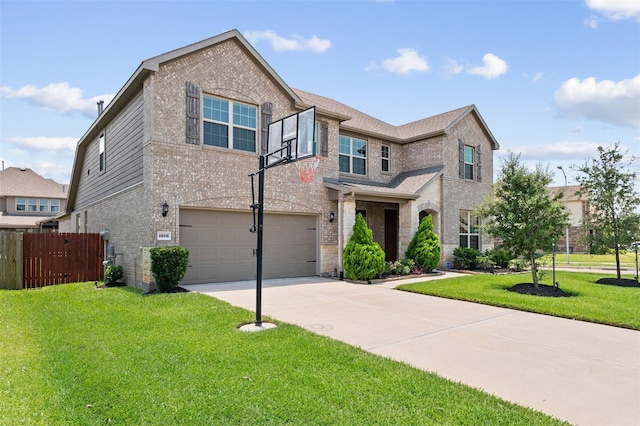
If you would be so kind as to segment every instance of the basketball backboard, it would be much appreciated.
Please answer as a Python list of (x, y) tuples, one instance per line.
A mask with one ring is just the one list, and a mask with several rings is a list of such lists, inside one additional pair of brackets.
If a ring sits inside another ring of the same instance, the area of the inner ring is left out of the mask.
[(268, 152), (266, 155), (266, 162), (267, 166), (277, 163), (295, 161), (311, 157), (316, 155), (317, 145), (315, 123), (315, 107), (310, 108), (277, 121), (270, 124), (268, 130)]

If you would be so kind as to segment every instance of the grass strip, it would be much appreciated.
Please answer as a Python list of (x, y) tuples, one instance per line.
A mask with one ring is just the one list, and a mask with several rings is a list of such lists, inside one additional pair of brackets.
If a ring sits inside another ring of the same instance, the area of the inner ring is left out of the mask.
[[(412, 292), (509, 308), (567, 318), (633, 329), (640, 330), (640, 287), (621, 287), (595, 283), (604, 275), (592, 273), (556, 271), (556, 279), (560, 284), (561, 289), (572, 297), (544, 297), (518, 294), (507, 290), (515, 284), (531, 282), (531, 273), (497, 275), (487, 274), (467, 275), (463, 277), (429, 281), (421, 283), (400, 285), (398, 289)], [(550, 275), (540, 284), (552, 285)]]
[(188, 293), (143, 296), (131, 288), (94, 289), (90, 282), (26, 291), (0, 291), (0, 323), (3, 329), (0, 354), (0, 424), (56, 425), (79, 424), (193, 425), (202, 424), (233, 425), (276, 425), (293, 424), (326, 425), (457, 424), (552, 425), (562, 422), (535, 411), (505, 401), (468, 387), (287, 324), (265, 332), (244, 334), (237, 326), (253, 321), (252, 313), (204, 295)]

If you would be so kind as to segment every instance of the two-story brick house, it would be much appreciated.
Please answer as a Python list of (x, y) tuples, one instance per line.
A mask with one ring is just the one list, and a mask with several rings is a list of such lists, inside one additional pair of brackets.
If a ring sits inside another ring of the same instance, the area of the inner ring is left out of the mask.
[(61, 230), (99, 232), (107, 228), (129, 284), (147, 288), (152, 280), (149, 270), (149, 247), (180, 244), (190, 250), (190, 266), (182, 283), (216, 282), (254, 278), (256, 237), (250, 232), (252, 193), (250, 174), (257, 171), (259, 154), (266, 150), (268, 123), (315, 105), (320, 163), (311, 184), (301, 184), (295, 163), (269, 168), (265, 175), (264, 278), (340, 274), (342, 250), (350, 237), (357, 212), (362, 212), (389, 259), (402, 258), (423, 214), (431, 214), (442, 245), (442, 264), (452, 258), (453, 249), (461, 244), (483, 248), (493, 244), (479, 237), (471, 211), (491, 189), (494, 151), (499, 147), (475, 106), (468, 106), (401, 126), (393, 126), (333, 100), (290, 88), (238, 31), (234, 30), (144, 61), (79, 141), (73, 168), (67, 211), (60, 223)]

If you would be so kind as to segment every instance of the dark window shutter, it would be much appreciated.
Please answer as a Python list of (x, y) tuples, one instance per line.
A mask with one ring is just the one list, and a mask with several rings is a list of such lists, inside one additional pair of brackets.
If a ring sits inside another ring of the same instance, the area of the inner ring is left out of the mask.
[(192, 83), (186, 81), (186, 143), (197, 145), (200, 143), (200, 91), (199, 87)]
[(464, 152), (464, 143), (460, 138), (459, 140), (459, 178), (464, 179), (465, 177), (465, 171)]
[(266, 102), (261, 105), (261, 153), (264, 154), (268, 153), (268, 134), (269, 126), (272, 121), (272, 102)]
[(329, 140), (328, 134), (329, 136), (328, 122), (324, 121), (320, 121), (320, 155), (327, 158), (329, 151), (329, 147), (328, 138)]
[(477, 181), (480, 182), (482, 181), (482, 171), (481, 150), (481, 146), (479, 145), (477, 146), (476, 147), (476, 165)]

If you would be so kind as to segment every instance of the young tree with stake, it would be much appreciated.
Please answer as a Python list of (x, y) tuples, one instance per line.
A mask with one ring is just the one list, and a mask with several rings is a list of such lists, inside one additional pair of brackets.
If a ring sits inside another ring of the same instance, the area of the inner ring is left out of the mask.
[(551, 197), (546, 187), (553, 181), (551, 172), (540, 165), (533, 171), (528, 170), (520, 161), (520, 156), (510, 152), (508, 156), (503, 162), (497, 182), (493, 186), (493, 192), (477, 210), (478, 215), (484, 219), (481, 229), (491, 235), (502, 239), (502, 245), (517, 256), (522, 256), (530, 261), (533, 284), (538, 290), (538, 267), (536, 253), (540, 250), (549, 250), (568, 226), (569, 214), (563, 202), (564, 193), (560, 192)]

